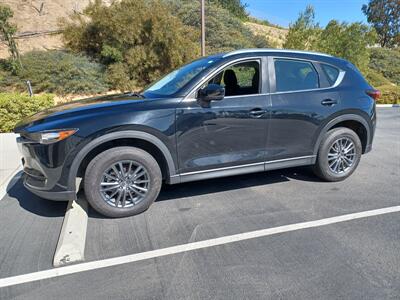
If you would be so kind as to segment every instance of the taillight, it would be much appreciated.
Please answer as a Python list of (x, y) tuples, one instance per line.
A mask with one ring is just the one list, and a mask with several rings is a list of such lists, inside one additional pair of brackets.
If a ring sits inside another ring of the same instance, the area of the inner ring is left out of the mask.
[(372, 89), (370, 90), (366, 90), (366, 94), (373, 98), (374, 100), (378, 100), (381, 96), (381, 92), (378, 90)]

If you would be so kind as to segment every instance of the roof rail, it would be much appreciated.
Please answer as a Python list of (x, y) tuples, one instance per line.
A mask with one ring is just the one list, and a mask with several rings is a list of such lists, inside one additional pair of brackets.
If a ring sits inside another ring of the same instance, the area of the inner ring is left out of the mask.
[(251, 53), (266, 53), (270, 52), (287, 53), (307, 54), (314, 55), (324, 56), (328, 57), (332, 57), (331, 55), (323, 53), (310, 51), (295, 50), (283, 49), (263, 48), (256, 48), (252, 49), (245, 49), (237, 50), (224, 54), (223, 58), (238, 54)]

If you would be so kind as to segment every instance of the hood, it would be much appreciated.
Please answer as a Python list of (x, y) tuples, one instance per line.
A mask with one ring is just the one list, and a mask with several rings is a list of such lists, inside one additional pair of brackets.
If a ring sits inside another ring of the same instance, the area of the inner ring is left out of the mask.
[(73, 101), (55, 106), (45, 110), (39, 112), (31, 116), (27, 117), (17, 124), (14, 131), (19, 133), (19, 129), (28, 125), (35, 122), (46, 119), (50, 117), (53, 117), (79, 112), (90, 109), (110, 106), (118, 104), (129, 103), (133, 101), (141, 102), (150, 100), (149, 99), (145, 99), (136, 94), (127, 93), (125, 94), (115, 94), (78, 100)]

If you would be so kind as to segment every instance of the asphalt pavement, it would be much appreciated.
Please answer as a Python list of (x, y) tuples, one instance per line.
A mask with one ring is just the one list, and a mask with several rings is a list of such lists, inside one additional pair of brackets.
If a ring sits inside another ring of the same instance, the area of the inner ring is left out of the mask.
[[(400, 299), (400, 212), (395, 212), (266, 236), (108, 267), (79, 272), (73, 274), (0, 288), (0, 299), (261, 299)], [(121, 219), (107, 219), (90, 210), (86, 237), (85, 260), (91, 262), (242, 233), (400, 205), (400, 108), (380, 108), (378, 112), (378, 124), (372, 152), (364, 155), (356, 172), (345, 181), (336, 183), (321, 182), (306, 168), (289, 169), (168, 186), (164, 186), (157, 202), (146, 212), (138, 216)], [(26, 191), (19, 180), (0, 202), (0, 279), (45, 270), (53, 270), (52, 261), (67, 204), (43, 200)]]

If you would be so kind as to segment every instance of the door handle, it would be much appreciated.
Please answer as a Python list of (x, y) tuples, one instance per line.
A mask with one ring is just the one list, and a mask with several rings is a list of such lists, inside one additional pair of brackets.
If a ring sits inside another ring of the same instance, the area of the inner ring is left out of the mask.
[(325, 99), (321, 101), (321, 104), (325, 106), (332, 106), (337, 104), (338, 103), (337, 100), (331, 99)]
[(260, 108), (255, 108), (251, 110), (250, 113), (249, 113), (252, 118), (258, 118), (264, 115), (266, 111)]

